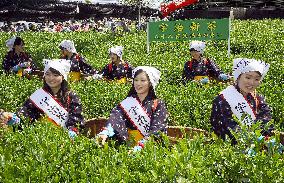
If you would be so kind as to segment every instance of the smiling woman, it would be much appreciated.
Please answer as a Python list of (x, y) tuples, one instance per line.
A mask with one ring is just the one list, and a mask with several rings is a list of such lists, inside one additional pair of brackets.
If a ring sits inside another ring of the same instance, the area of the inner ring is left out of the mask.
[(205, 42), (201, 41), (192, 41), (190, 44), (190, 54), (192, 58), (184, 64), (183, 74), (182, 79), (183, 77), (183, 82), (185, 85), (188, 81), (192, 81), (199, 82), (205, 84), (209, 82), (209, 78), (218, 80), (225, 81), (229, 80), (229, 76), (221, 71), (215, 62), (213, 60), (203, 57), (206, 46)]
[[(256, 89), (260, 84), (262, 80), (268, 71), (270, 65), (260, 61), (255, 60), (253, 59), (239, 58), (234, 60), (233, 67), (233, 72), (235, 84), (228, 87), (224, 90), (214, 99), (213, 104), (210, 121), (214, 132), (223, 139), (225, 139), (227, 134), (232, 141), (232, 143), (236, 143), (236, 140), (232, 134), (230, 130), (235, 130), (239, 127), (237, 123), (233, 118), (234, 114), (242, 124), (249, 126), (258, 121), (261, 121), (261, 127), (262, 127), (271, 120), (271, 111), (267, 104), (265, 103), (264, 98), (256, 93)], [(273, 128), (272, 124), (268, 130), (262, 130), (262, 135), (271, 135)], [(247, 115), (244, 119), (242, 115)]]
[(119, 83), (124, 83), (128, 80), (126, 79), (131, 79), (133, 67), (130, 65), (129, 61), (123, 59), (123, 47), (121, 46), (114, 46), (109, 49), (109, 53), (110, 61), (111, 62), (106, 65), (105, 65), (101, 72), (102, 75), (105, 79), (110, 80), (114, 80), (118, 82)]
[(25, 51), (24, 46), (25, 44), (23, 39), (19, 37), (12, 37), (6, 41), (6, 46), (7, 46), (9, 50), (7, 54), (5, 56), (3, 60), (3, 68), (6, 74), (16, 74), (22, 77), (23, 76), (28, 76), (37, 69), (37, 68), (34, 62), (29, 54)]
[(240, 76), (238, 80), (238, 85), (242, 94), (245, 96), (246, 96), (250, 93), (253, 93), (260, 84), (261, 80), (261, 73), (257, 71), (252, 71), (245, 73)]
[(143, 148), (145, 143), (151, 135), (158, 136), (160, 132), (166, 133), (166, 122), (168, 115), (168, 113), (164, 102), (157, 98), (155, 93), (155, 89), (159, 81), (160, 77), (160, 71), (155, 68), (146, 66), (138, 66), (133, 72), (133, 83), (128, 95), (122, 102), (113, 109), (105, 127), (103, 131), (99, 133), (98, 137), (104, 143), (108, 137), (114, 139), (120, 143), (130, 142), (130, 144), (135, 146), (134, 151), (139, 150)]
[(62, 59), (66, 59), (71, 61), (71, 66), (69, 75), (70, 79), (70, 81), (78, 81), (82, 78), (83, 74), (85, 76), (93, 76), (96, 72), (96, 70), (92, 68), (92, 67), (81, 54), (77, 53), (74, 42), (70, 40), (64, 40), (60, 43), (59, 47), (60, 51), (61, 49)]
[(45, 64), (44, 73), (44, 78), (43, 87), (37, 90), (28, 98), (20, 109), (16, 114), (10, 113), (2, 113), (0, 116), (0, 126), (4, 127), (11, 126), (19, 125), (21, 128), (21, 124), (22, 120), (18, 116), (23, 116), (29, 119), (33, 123), (37, 122), (40, 118), (46, 118), (50, 122), (56, 125), (68, 130), (68, 133), (72, 139), (78, 134), (80, 129), (83, 129), (84, 125), (84, 119), (82, 115), (82, 107), (78, 96), (73, 92), (69, 90), (67, 81), (67, 77), (71, 66), (70, 61), (63, 59), (57, 60), (44, 60)]
[(45, 74), (44, 79), (46, 83), (50, 88), (51, 89), (53, 94), (57, 94), (58, 92), (61, 87), (61, 83), (62, 83), (64, 78), (63, 77), (60, 73), (60, 72), (52, 68), (51, 68), (47, 70)]

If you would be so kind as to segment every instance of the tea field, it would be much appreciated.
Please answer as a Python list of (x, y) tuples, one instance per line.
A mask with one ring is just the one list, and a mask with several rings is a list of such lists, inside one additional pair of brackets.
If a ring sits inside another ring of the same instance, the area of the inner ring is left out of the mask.
[[(101, 148), (97, 147), (93, 140), (81, 136), (72, 143), (65, 132), (47, 124), (38, 124), (17, 132), (0, 130), (0, 182), (209, 182), (283, 182), (283, 174), (284, 170), (283, 155), (275, 154), (258, 153), (253, 158), (246, 154), (242, 145), (231, 146), (230, 143), (217, 140), (208, 142), (204, 137), (197, 137), (193, 140), (183, 139), (175, 145), (170, 145), (166, 138), (164, 143), (160, 144), (149, 143), (144, 150), (138, 153), (129, 155), (126, 145), (115, 149), (111, 143)], [(122, 35), (115, 35), (90, 32), (74, 33), (44, 33), (26, 32), (17, 34), (24, 39), (26, 49), (39, 66), (43, 68), (42, 62), (43, 58), (59, 58), (60, 52), (58, 45), (63, 39), (70, 39), (74, 41), (78, 52), (84, 56), (93, 67), (99, 70), (109, 62), (108, 49), (114, 45), (122, 45), (124, 49), (124, 59), (128, 60), (133, 66), (150, 65), (157, 67), (162, 73), (162, 78), (157, 90), (157, 95), (166, 102), (170, 115), (168, 123), (172, 125), (188, 126), (200, 128), (210, 131), (210, 118), (212, 101), (229, 83), (213, 83), (206, 85), (202, 85), (195, 83), (181, 84), (181, 77), (184, 63), (190, 58), (189, 42), (151, 43), (149, 55), (146, 50), (146, 32), (129, 33)], [(239, 57), (244, 57), (260, 59), (271, 64), (269, 72), (258, 90), (265, 98), (272, 110), (274, 122), (277, 130), (284, 131), (284, 111), (283, 98), (284, 68), (283, 56), (284, 50), (284, 22), (281, 18), (260, 20), (232, 21), (230, 46), (232, 51), (229, 58), (227, 54), (227, 41), (207, 41), (205, 56), (214, 60), (225, 73), (232, 73), (232, 59)], [(120, 84), (94, 80), (85, 80), (75, 83), (71, 83), (71, 88), (80, 96), (84, 109), (84, 115), (86, 119), (102, 117), (108, 117), (112, 108), (127, 96), (131, 84)], [(38, 88), (42, 86), (42, 81), (35, 77), (30, 80), (0, 74), (0, 108), (14, 113), (28, 97)], [(0, 32), (0, 59), (8, 52), (4, 42), (15, 34)]]

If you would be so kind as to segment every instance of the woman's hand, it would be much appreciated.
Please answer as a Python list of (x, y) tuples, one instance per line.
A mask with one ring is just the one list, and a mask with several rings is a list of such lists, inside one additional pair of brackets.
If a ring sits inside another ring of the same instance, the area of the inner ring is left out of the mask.
[(21, 68), (26, 68), (30, 67), (31, 63), (29, 62), (24, 62), (19, 65)]
[(0, 126), (4, 126), (4, 127), (13, 125), (21, 123), (20, 122), (20, 118), (15, 114), (10, 112), (6, 112), (2, 110), (0, 110)]
[(96, 144), (100, 145), (104, 145), (108, 137), (107, 135), (103, 134), (99, 134), (97, 135), (95, 140)]
[(99, 145), (104, 145), (108, 137), (110, 137), (114, 136), (115, 132), (114, 134), (114, 130), (111, 125), (112, 124), (108, 124), (107, 126), (102, 129), (104, 130), (100, 132), (96, 137), (95, 142)]
[(23, 75), (29, 75), (31, 73), (32, 69), (28, 68), (23, 70)]
[(7, 123), (12, 117), (13, 115), (13, 113), (5, 112), (5, 111), (1, 109), (0, 112), (0, 127), (3, 128), (7, 127), (8, 126)]

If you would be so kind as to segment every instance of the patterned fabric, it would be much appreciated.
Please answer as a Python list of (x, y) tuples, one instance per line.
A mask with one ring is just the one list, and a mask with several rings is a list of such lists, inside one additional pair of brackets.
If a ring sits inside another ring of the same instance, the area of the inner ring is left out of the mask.
[[(212, 127), (212, 128), (216, 135), (220, 136), (223, 139), (225, 139), (225, 135), (228, 135), (231, 139), (235, 140), (231, 133), (229, 129), (233, 129), (234, 130), (237, 128), (238, 124), (233, 119), (233, 113), (228, 102), (224, 99), (223, 95), (219, 95), (214, 99), (210, 120)], [(258, 95), (256, 97), (258, 101), (258, 104), (256, 104), (256, 100), (254, 98), (251, 94), (248, 94), (246, 98), (246, 99), (252, 107), (255, 112), (256, 110), (256, 121), (260, 120), (261, 122), (262, 120), (262, 125), (266, 124), (267, 123), (272, 119), (271, 112), (270, 108), (269, 107), (265, 102), (263, 97)], [(270, 127), (268, 131), (263, 131), (261, 132), (265, 135), (271, 135), (271, 131), (273, 130), (273, 126), (270, 126)], [(238, 91), (240, 91), (238, 87), (236, 87)]]
[[(167, 127), (166, 121), (168, 114), (165, 104), (163, 101), (159, 100), (158, 104), (155, 110), (153, 112), (153, 103), (155, 102), (148, 97), (146, 97), (146, 98), (142, 103), (142, 105), (150, 117), (151, 121), (150, 129), (147, 136), (149, 136), (152, 134), (156, 134), (160, 131), (166, 133), (166, 125)], [(127, 140), (129, 136), (128, 133), (128, 129), (135, 130), (137, 130), (136, 129), (131, 122), (130, 122), (125, 113), (120, 106), (116, 106), (111, 112), (109, 120), (107, 121), (107, 125), (110, 124), (113, 128), (115, 133), (114, 138), (120, 142), (123, 142)], [(139, 102), (138, 97), (134, 96), (132, 96), (137, 98)]]
[(190, 61), (187, 61), (184, 66), (183, 75), (183, 82), (186, 83), (190, 80), (193, 80), (195, 76), (207, 76), (212, 77), (217, 79), (221, 73), (222, 75), (223, 73), (214, 62), (208, 59), (203, 59), (203, 62), (200, 62), (194, 59)]
[(264, 78), (268, 71), (270, 66), (270, 64), (268, 64), (260, 60), (251, 59), (243, 58), (237, 58), (233, 60), (233, 72), (234, 80), (235, 82), (242, 73), (246, 73), (252, 71), (258, 71), (261, 75), (261, 80)]
[(132, 71), (134, 68), (126, 61), (125, 60), (125, 64), (120, 63), (117, 67), (114, 63), (107, 64), (103, 69), (101, 72), (101, 73), (106, 79), (111, 80), (118, 79), (118, 80), (126, 77), (127, 78), (132, 78)]
[(28, 53), (22, 52), (18, 55), (19, 54), (16, 54), (14, 50), (10, 50), (5, 56), (2, 63), (3, 69), (4, 70), (6, 74), (15, 73), (17, 72), (13, 71), (13, 67), (17, 65), (23, 64), (25, 62), (31, 62), (31, 67), (29, 68), (33, 71), (37, 69), (37, 67), (34, 62), (33, 62), (31, 57)]
[[(66, 110), (67, 110), (69, 114), (67, 124), (66, 122), (66, 127), (69, 129), (74, 127), (78, 127), (78, 126), (82, 129), (84, 126), (84, 122), (85, 124), (84, 118), (82, 115), (82, 106), (79, 98), (76, 93), (72, 92), (69, 92), (69, 104)], [(18, 110), (17, 114), (19, 117), (22, 113), (25, 117), (31, 118), (30, 119), (32, 123), (34, 122), (42, 117), (44, 113), (38, 108), (34, 105), (30, 99), (29, 99), (27, 100), (26, 100), (22, 107)]]
[(63, 57), (63, 59), (72, 60), (71, 61), (71, 65), (70, 72), (80, 72), (86, 75), (93, 75), (97, 72), (92, 68), (92, 66), (87, 63), (84, 57), (83, 57), (78, 54), (74, 53), (71, 57), (72, 58), (68, 59), (68, 57)]

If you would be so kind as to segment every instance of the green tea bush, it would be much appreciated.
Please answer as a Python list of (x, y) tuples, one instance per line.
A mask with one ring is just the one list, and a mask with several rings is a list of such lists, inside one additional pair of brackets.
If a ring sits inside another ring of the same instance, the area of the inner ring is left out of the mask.
[[(90, 32), (74, 33), (42, 33), (26, 32), (17, 34), (25, 40), (26, 49), (41, 68), (43, 67), (42, 62), (42, 58), (59, 58), (60, 52), (58, 45), (64, 39), (70, 39), (74, 41), (78, 52), (82, 54), (95, 69), (100, 70), (109, 62), (108, 53), (108, 49), (114, 45), (120, 45), (124, 46), (124, 59), (128, 60), (133, 66), (144, 65), (151, 65), (156, 67), (162, 71), (162, 79), (160, 84), (157, 89), (158, 96), (165, 101), (170, 114), (169, 125), (181, 125), (202, 128), (208, 130), (210, 129), (209, 117), (210, 117), (212, 101), (228, 84), (221, 83), (201, 86), (194, 83), (188, 83), (185, 87), (180, 83), (184, 63), (190, 59), (189, 46), (188, 42), (150, 43), (150, 54), (146, 52), (146, 32), (127, 33), (122, 36)], [(271, 64), (270, 69), (259, 90), (260, 93), (264, 95), (273, 112), (273, 116), (277, 129), (282, 130), (284, 122), (283, 89), (284, 74), (283, 61), (283, 55), (284, 49), (282, 45), (284, 36), (283, 27), (284, 23), (282, 19), (267, 19), (263, 20), (248, 20), (244, 21), (236, 20), (232, 21), (230, 46), (231, 44), (231, 53), (229, 58), (227, 54), (227, 41), (208, 41), (205, 53), (206, 56), (214, 60), (219, 65), (221, 69), (227, 73), (231, 72), (233, 58), (240, 57), (246, 57), (260, 59), (265, 61)], [(123, 85), (119, 85), (102, 81), (80, 81), (82, 82), (72, 83), (71, 87), (81, 98), (83, 105), (86, 119), (101, 117), (108, 117), (111, 109), (126, 96), (131, 84)], [(0, 108), (11, 111), (15, 111), (29, 95), (39, 87), (41, 82), (37, 77), (30, 80), (23, 79), (19, 79), (13, 76), (8, 76), (0, 75), (1, 100)], [(14, 34), (1, 32), (0, 37), (0, 58), (3, 58), (6, 52), (5, 41)]]
[(112, 142), (99, 149), (92, 139), (81, 136), (71, 141), (65, 131), (48, 123), (38, 122), (38, 124), (27, 127), (22, 131), (4, 131), (0, 128), (0, 182), (86, 182), (283, 182), (283, 155), (276, 154), (271, 156), (262, 153), (258, 153), (252, 157), (243, 151), (242, 144), (233, 146), (228, 142), (223, 142), (221, 139), (213, 141), (200, 136), (190, 140), (186, 138), (179, 141), (174, 145), (170, 144), (168, 139), (164, 136), (164, 143), (158, 144), (151, 141), (147, 143), (144, 149), (140, 152), (128, 154), (128, 146), (120, 146), (116, 148)]

